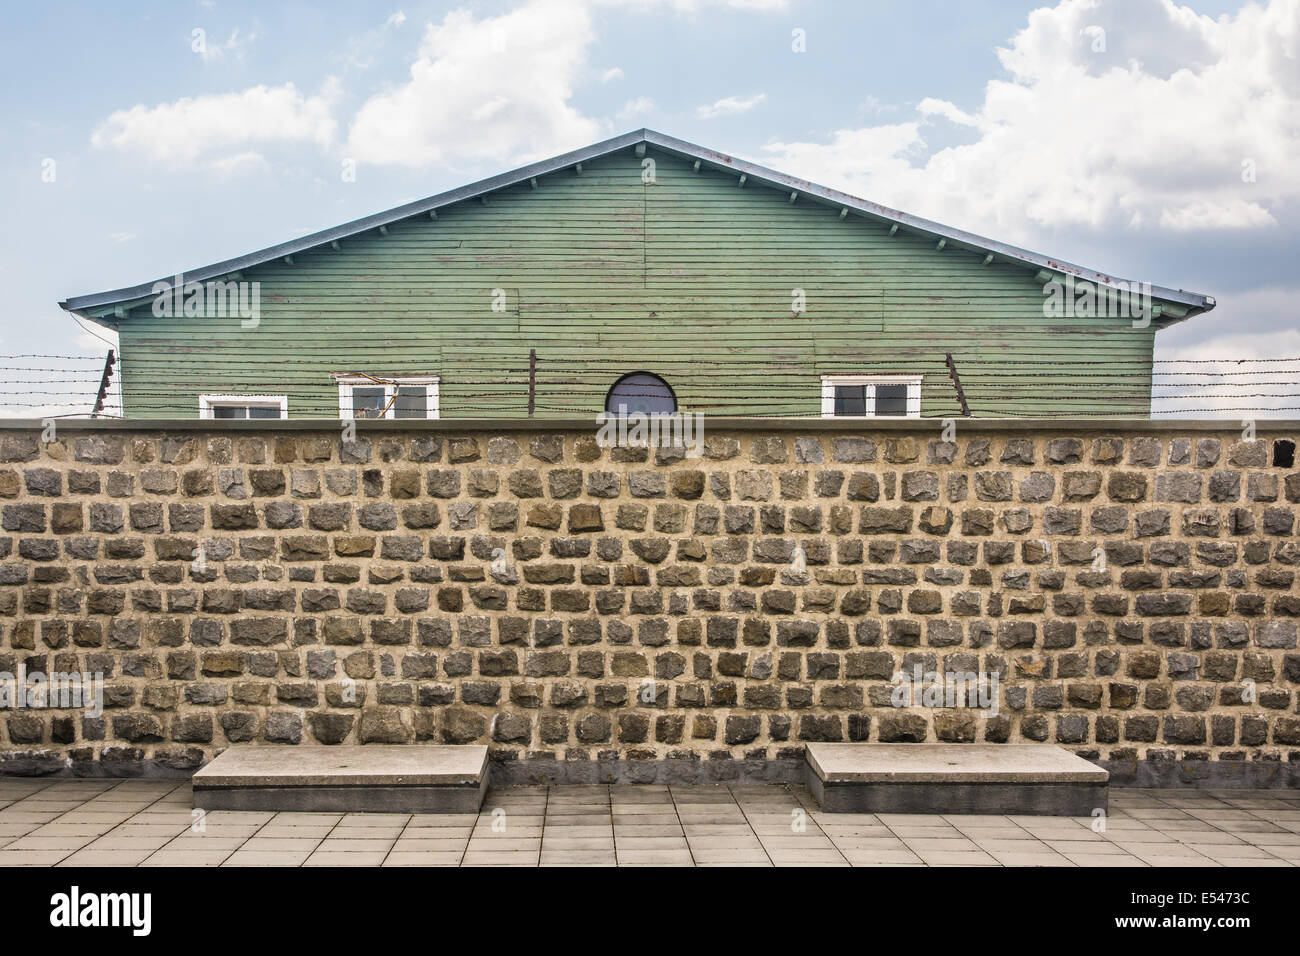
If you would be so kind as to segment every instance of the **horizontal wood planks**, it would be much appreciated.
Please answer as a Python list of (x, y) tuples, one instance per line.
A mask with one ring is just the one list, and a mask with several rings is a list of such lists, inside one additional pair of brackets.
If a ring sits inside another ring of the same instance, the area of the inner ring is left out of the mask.
[[(260, 318), (255, 328), (241, 328), (240, 318), (155, 317), (146, 305), (121, 323), (122, 379), (127, 415), (150, 417), (195, 416), (200, 393), (288, 395), (290, 417), (338, 417), (338, 391), (329, 373), (363, 371), (382, 377), (439, 374), (442, 416), (520, 416), (526, 407), (529, 348), (538, 350), (537, 414), (596, 413), (617, 376), (640, 368), (665, 376), (685, 409), (728, 414), (819, 415), (821, 373), (923, 373), (922, 415), (960, 414), (943, 356), (952, 353), (974, 415), (1148, 415), (1154, 328), (1136, 329), (1123, 318), (1044, 318), (1042, 283), (1025, 267), (982, 262), (983, 256), (899, 231), (893, 238), (877, 223), (801, 197), (792, 205), (786, 193), (705, 169), (651, 148), (656, 181), (643, 183), (641, 161), (630, 150), (585, 164), (581, 177), (570, 170), (465, 203), (376, 231), (246, 271), (243, 279), (260, 283)], [(1084, 358), (1098, 365), (1061, 367)]]

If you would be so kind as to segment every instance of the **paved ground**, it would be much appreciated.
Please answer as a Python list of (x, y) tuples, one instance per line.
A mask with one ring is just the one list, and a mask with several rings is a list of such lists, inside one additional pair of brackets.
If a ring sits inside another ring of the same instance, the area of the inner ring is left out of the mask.
[(785, 786), (746, 787), (566, 786), (490, 790), (480, 815), (413, 815), (212, 811), (198, 829), (191, 810), (188, 783), (160, 780), (0, 780), (0, 865), (326, 865), (826, 865), (873, 865), (1300, 866), (1300, 791), (1113, 790), (1105, 834), (1094, 832), (1089, 817), (821, 814), (805, 789)]

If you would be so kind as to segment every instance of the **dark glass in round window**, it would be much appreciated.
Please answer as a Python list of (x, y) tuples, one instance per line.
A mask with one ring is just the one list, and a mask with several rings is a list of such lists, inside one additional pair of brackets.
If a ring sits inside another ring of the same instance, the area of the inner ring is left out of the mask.
[(608, 393), (606, 401), (606, 413), (621, 416), (638, 413), (649, 415), (671, 414), (677, 411), (677, 403), (673, 389), (661, 378), (650, 373), (639, 372), (626, 375), (617, 380)]

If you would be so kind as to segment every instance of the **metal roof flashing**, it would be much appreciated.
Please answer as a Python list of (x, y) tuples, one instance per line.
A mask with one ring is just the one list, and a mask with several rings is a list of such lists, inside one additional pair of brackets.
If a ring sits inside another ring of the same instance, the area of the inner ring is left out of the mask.
[[(473, 183), (254, 252), (184, 272), (187, 281), (207, 281), (361, 234), (393, 223), (423, 215), (622, 150), (645, 144), (719, 170), (745, 176), (747, 180), (807, 197), (862, 216), (986, 256), (1124, 291), (1143, 285), (977, 235), (877, 204), (648, 129), (640, 129)], [(99, 293), (71, 297), (59, 303), (62, 309), (114, 330), (129, 308), (150, 301), (160, 283), (170, 290), (175, 276), (167, 276), (154, 281)], [(1150, 285), (1151, 298), (1176, 306), (1169, 314), (1157, 318), (1156, 325), (1163, 327), (1215, 308), (1214, 297)]]

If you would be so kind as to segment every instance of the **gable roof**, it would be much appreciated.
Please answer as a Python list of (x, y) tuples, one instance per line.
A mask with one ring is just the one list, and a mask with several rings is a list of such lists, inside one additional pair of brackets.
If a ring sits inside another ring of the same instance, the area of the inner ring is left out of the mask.
[[(707, 167), (745, 176), (747, 181), (783, 190), (850, 212), (908, 232), (944, 241), (946, 245), (984, 254), (992, 259), (1020, 264), (1038, 271), (1046, 281), (1055, 276), (1066, 276), (1125, 292), (1139, 283), (960, 230), (781, 173), (774, 170), (647, 129), (640, 129), (567, 153), (274, 246), (184, 272), (185, 281), (204, 282), (421, 215), (434, 214), (441, 208), (460, 203), (626, 149), (652, 146)], [(110, 291), (73, 297), (58, 304), (67, 311), (111, 328), (125, 315), (124, 310), (152, 299), (159, 282), (171, 288), (175, 276), (168, 276), (154, 281)], [(1213, 309), (1216, 301), (1210, 296), (1152, 285), (1151, 297), (1167, 305), (1157, 319), (1158, 325), (1170, 324)]]

